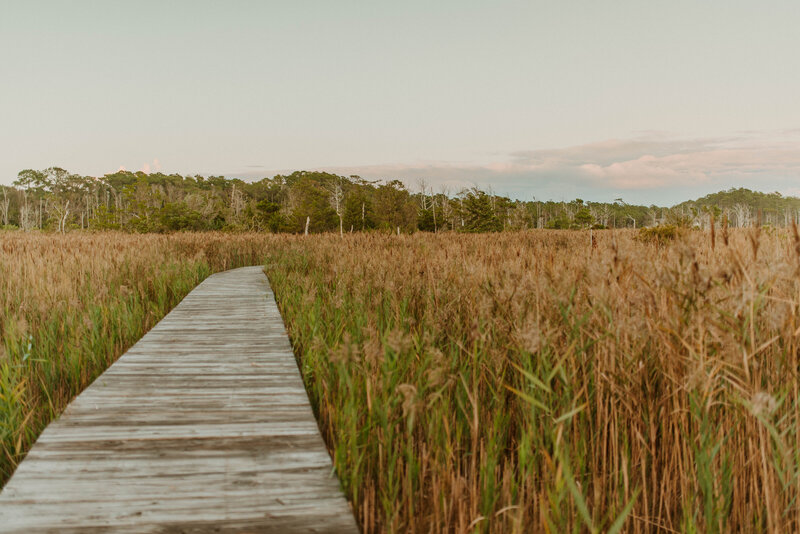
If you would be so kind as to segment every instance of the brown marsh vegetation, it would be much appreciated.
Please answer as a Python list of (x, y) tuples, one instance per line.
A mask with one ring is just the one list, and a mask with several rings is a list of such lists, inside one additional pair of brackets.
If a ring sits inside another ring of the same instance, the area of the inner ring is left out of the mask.
[(119, 233), (71, 233), (64, 236), (0, 231), (0, 484), (5, 482), (43, 428), (65, 408), (66, 404), (163, 316), (203, 279), (214, 271), (260, 263), (270, 236), (254, 234), (231, 235), (222, 233), (159, 235), (134, 235)]
[(353, 236), (343, 240), (321, 237), (290, 243), (272, 253), (268, 269), (338, 471), (366, 532), (620, 532), (800, 531), (800, 393), (797, 379), (800, 333), (800, 241), (796, 234), (754, 228), (740, 231), (688, 232), (663, 240), (641, 239), (632, 232), (596, 232), (593, 247), (587, 232), (531, 232), (478, 235)]
[(797, 379), (800, 326), (800, 239), (790, 231), (746, 229), (715, 234), (689, 231), (668, 239), (641, 239), (631, 232), (594, 232), (534, 231), (485, 235), (442, 234), (281, 237), (253, 234), (190, 234), (132, 236), (118, 233), (51, 235), (0, 233), (0, 464), (5, 479), (47, 422), (200, 280), (214, 271), (263, 261), (290, 331), (304, 378), (346, 492), (365, 532), (704, 532), (800, 530), (800, 387)]

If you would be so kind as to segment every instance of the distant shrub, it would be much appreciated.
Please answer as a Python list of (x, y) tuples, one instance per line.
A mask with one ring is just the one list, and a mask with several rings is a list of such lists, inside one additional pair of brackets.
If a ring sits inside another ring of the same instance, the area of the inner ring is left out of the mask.
[(663, 245), (676, 239), (680, 234), (680, 228), (675, 225), (660, 225), (658, 226), (642, 228), (640, 229), (637, 237), (641, 242), (652, 243)]

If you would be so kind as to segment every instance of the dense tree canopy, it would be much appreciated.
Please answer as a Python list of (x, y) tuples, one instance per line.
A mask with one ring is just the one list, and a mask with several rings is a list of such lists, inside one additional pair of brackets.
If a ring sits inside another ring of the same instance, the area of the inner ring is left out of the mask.
[(121, 171), (98, 178), (78, 175), (56, 166), (43, 170), (22, 170), (12, 186), (0, 186), (0, 223), (4, 228), (39, 229), (63, 232), (74, 229), (117, 229), (134, 232), (166, 232), (188, 230), (249, 230), (279, 232), (325, 232), (382, 231), (386, 232), (441, 231), (483, 232), (530, 228), (551, 228), (556, 229), (642, 227), (667, 223), (688, 226), (707, 226), (713, 217), (741, 227), (756, 224), (788, 225), (800, 217), (800, 199), (742, 189), (730, 189), (670, 208), (629, 205), (621, 199), (607, 203), (585, 202), (579, 198), (570, 202), (519, 201), (473, 188), (455, 194), (435, 193), (422, 182), (419, 192), (412, 192), (399, 180), (369, 181), (357, 176), (339, 176), (331, 173), (301, 171), (250, 182), (218, 176), (209, 177)]

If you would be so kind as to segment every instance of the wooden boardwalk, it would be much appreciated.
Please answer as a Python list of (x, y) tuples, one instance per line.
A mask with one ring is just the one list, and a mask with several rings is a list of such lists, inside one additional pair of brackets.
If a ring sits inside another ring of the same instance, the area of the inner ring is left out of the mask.
[(310, 406), (281, 317), (261, 267), (251, 267), (224, 272), (209, 277), (89, 387), (71, 403), (61, 418), (49, 425), (0, 494), (0, 532), (93, 532), (204, 533), (260, 532), (277, 533), (312, 532), (358, 533), (354, 517), (341, 491)]

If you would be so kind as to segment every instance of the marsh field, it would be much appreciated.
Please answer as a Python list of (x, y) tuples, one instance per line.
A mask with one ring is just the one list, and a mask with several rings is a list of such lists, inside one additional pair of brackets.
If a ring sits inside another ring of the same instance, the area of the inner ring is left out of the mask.
[(685, 231), (672, 239), (626, 231), (530, 231), (475, 235), (443, 233), (280, 236), (268, 234), (179, 233), (171, 235), (75, 232), (62, 235), (0, 231), (0, 482), (5, 482), (43, 428), (74, 397), (211, 272), (263, 263), (292, 339), (298, 363), (341, 482), (363, 532), (779, 532), (800, 530), (800, 238), (793, 229), (719, 229), (715, 232)]

